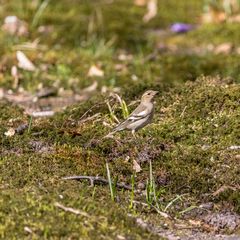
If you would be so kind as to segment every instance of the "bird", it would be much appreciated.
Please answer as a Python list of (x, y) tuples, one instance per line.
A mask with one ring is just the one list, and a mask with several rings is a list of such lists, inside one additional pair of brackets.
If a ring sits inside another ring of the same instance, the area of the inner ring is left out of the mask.
[(136, 138), (135, 132), (149, 124), (152, 120), (154, 112), (154, 106), (153, 99), (154, 97), (158, 92), (159, 91), (149, 90), (142, 95), (140, 104), (138, 106), (126, 119), (115, 127), (107, 136), (108, 137), (112, 137), (114, 133), (125, 130), (130, 130), (134, 138)]

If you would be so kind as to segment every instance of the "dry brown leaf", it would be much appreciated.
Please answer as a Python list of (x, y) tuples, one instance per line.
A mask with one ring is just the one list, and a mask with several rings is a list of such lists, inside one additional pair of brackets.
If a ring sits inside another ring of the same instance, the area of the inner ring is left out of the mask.
[(200, 225), (201, 227), (201, 221), (200, 220), (196, 220), (190, 219), (189, 222), (191, 225), (199, 227)]
[(202, 22), (205, 23), (221, 23), (225, 21), (226, 21), (226, 14), (225, 12), (217, 11), (212, 9), (208, 12), (203, 14), (202, 17)]
[(100, 69), (100, 68), (95, 65), (92, 65), (89, 70), (87, 75), (91, 77), (95, 76), (99, 77), (103, 77), (104, 75), (104, 71)]
[(148, 22), (157, 15), (157, 0), (149, 0), (147, 4), (147, 13), (144, 15), (143, 20), (144, 22)]
[(136, 6), (145, 6), (147, 4), (147, 0), (135, 0), (134, 3)]
[(133, 55), (132, 54), (128, 54), (122, 53), (118, 55), (118, 60), (123, 61), (129, 61), (133, 59)]
[(240, 23), (240, 15), (236, 15), (228, 18), (228, 22), (235, 23)]
[(214, 53), (219, 54), (223, 53), (224, 54), (229, 54), (233, 49), (233, 44), (231, 43), (226, 42), (228, 43), (223, 43), (219, 45), (215, 48)]
[(94, 81), (93, 84), (88, 87), (84, 88), (82, 91), (85, 93), (89, 93), (94, 92), (97, 88), (98, 84), (97, 81)]
[(27, 57), (22, 51), (17, 51), (16, 55), (18, 62), (18, 67), (28, 71), (35, 71), (36, 69), (36, 67), (34, 65)]
[(125, 237), (121, 235), (117, 235), (117, 239), (120, 240), (125, 240), (126, 238)]
[(24, 227), (24, 231), (26, 231), (28, 233), (32, 234), (34, 232), (31, 230), (32, 229), (26, 226)]
[(133, 160), (133, 170), (137, 173), (141, 172), (142, 170), (141, 166), (140, 166), (136, 160)]
[(226, 190), (230, 190), (235, 191), (240, 189), (240, 187), (238, 186), (233, 186), (235, 187), (227, 185), (224, 185), (222, 186), (217, 190), (213, 193), (211, 194), (215, 197), (219, 195), (219, 194), (226, 191)]
[(4, 23), (2, 27), (2, 30), (12, 35), (23, 36), (29, 35), (28, 34), (28, 25), (23, 21), (19, 19), (15, 16), (8, 16), (4, 19)]
[(4, 133), (5, 136), (10, 137), (14, 136), (15, 134), (15, 129), (13, 128), (9, 128), (7, 132)]

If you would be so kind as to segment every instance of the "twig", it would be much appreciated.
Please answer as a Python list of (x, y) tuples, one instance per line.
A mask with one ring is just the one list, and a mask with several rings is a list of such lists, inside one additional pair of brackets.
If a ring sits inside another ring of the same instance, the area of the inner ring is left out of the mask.
[(187, 106), (185, 106), (181, 114), (180, 115), (181, 119), (183, 117), (185, 112), (187, 108)]
[(138, 204), (141, 205), (145, 207), (149, 207), (149, 205), (147, 203), (139, 201), (134, 200), (132, 201), (134, 204)]
[(96, 118), (101, 114), (99, 113), (97, 113), (92, 116), (90, 116), (86, 118), (82, 119), (78, 121), (78, 125), (79, 125), (88, 121), (92, 120)]
[(224, 185), (222, 186), (217, 190), (213, 193), (211, 194), (215, 197), (219, 195), (219, 194), (226, 191), (226, 190), (230, 190), (235, 191), (240, 190), (240, 186), (234, 186)]
[(55, 206), (67, 212), (69, 212), (73, 213), (77, 215), (80, 215), (86, 217), (90, 217), (86, 212), (76, 209), (74, 209), (70, 207), (66, 207), (63, 205), (57, 202), (55, 202), (54, 205)]
[(105, 102), (103, 102), (101, 103), (95, 104), (91, 107), (80, 117), (79, 121), (83, 120), (83, 119), (88, 113), (92, 111), (93, 108), (100, 106), (105, 104)]
[[(168, 214), (165, 212), (161, 211), (155, 207), (151, 204), (150, 207), (151, 207), (161, 216), (165, 218), (173, 219), (172, 218), (169, 214)], [(147, 203), (139, 201), (135, 201), (134, 199), (133, 203), (135, 204), (139, 204), (143, 206), (144, 207), (149, 207), (149, 205)]]
[(240, 150), (240, 145), (233, 145), (229, 147), (228, 146), (227, 150)]
[(53, 116), (55, 112), (51, 110), (49, 111), (37, 111), (30, 113), (31, 116), (36, 117), (48, 117)]
[[(64, 177), (61, 179), (66, 180), (82, 180), (86, 179), (90, 181), (91, 186), (93, 186), (97, 183), (109, 184), (108, 180), (98, 176), (94, 177), (95, 176), (70, 176), (68, 177)], [(131, 190), (132, 189), (131, 186), (127, 185), (123, 183), (117, 183), (116, 185), (118, 188), (122, 188), (127, 190)]]

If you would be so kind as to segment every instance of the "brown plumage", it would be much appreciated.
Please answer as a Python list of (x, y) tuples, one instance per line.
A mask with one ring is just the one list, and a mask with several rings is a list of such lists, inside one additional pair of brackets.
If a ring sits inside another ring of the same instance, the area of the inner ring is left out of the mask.
[(114, 128), (113, 131), (107, 136), (110, 136), (116, 132), (124, 130), (131, 130), (132, 133), (135, 138), (135, 132), (150, 123), (153, 117), (154, 109), (153, 99), (154, 97), (158, 92), (159, 91), (148, 90), (143, 94), (141, 98), (141, 102), (137, 108), (130, 114), (128, 118)]

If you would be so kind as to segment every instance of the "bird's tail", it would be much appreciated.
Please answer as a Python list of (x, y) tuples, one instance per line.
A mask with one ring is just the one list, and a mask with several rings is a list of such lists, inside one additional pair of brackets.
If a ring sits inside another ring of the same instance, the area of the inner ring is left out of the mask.
[(105, 138), (109, 138), (113, 137), (113, 133), (114, 134), (117, 132), (121, 131), (125, 129), (125, 120), (124, 122), (119, 124), (115, 127), (113, 128), (111, 132), (104, 137)]
[(120, 131), (122, 131), (124, 128), (124, 123), (126, 122), (124, 122), (119, 124), (111, 130), (113, 131), (111, 132), (115, 132), (113, 133)]

